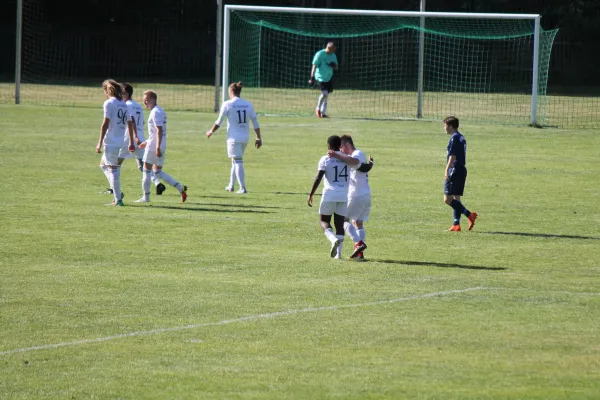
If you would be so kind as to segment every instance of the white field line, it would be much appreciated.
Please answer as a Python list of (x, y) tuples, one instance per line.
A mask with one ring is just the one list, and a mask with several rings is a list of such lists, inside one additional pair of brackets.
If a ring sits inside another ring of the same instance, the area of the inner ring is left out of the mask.
[(225, 325), (234, 323), (286, 316), (303, 313), (316, 312), (359, 307), (364, 307), (395, 303), (443, 296), (454, 294), (487, 289), (483, 287), (474, 287), (470, 288), (437, 292), (400, 298), (365, 303), (314, 307), (268, 313), (229, 319), (213, 322), (195, 324), (166, 328), (162, 328), (144, 331), (137, 331), (98, 338), (78, 340), (74, 341), (28, 347), (2, 351), (1, 350), (0, 355), (7, 355), (63, 347), (102, 342), (131, 337), (150, 335), (171, 332), (214, 326)]

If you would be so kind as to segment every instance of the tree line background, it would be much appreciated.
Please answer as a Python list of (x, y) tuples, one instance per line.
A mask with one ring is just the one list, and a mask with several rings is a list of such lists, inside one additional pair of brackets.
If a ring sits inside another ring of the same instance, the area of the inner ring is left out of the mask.
[[(147, 67), (143, 72), (146, 77), (177, 76), (183, 81), (210, 82), (214, 77), (214, 62), (216, 47), (216, 0), (131, 0), (126, 2), (119, 0), (23, 0), (25, 22), (37, 35), (22, 52), (29, 57), (47, 58), (50, 69), (57, 52), (73, 48), (81, 65), (76, 74), (92, 79), (103, 78), (112, 73), (115, 64), (137, 64), (136, 71)], [(427, 0), (426, 11), (520, 13), (538, 13), (542, 15), (542, 28), (547, 29), (560, 28), (552, 52), (549, 79), (549, 93), (600, 94), (600, 77), (597, 66), (600, 61), (600, 0)], [(225, 2), (229, 4), (395, 10), (419, 10), (420, 0), (241, 0)], [(0, 31), (2, 56), (0, 60), (0, 81), (14, 81), (15, 58), (16, 0), (0, 0), (3, 11), (0, 15)], [(113, 43), (123, 43), (123, 59), (116, 60), (102, 56)], [(144, 48), (164, 47), (164, 59), (143, 59)], [(92, 42), (84, 41), (90, 34), (107, 40), (96, 39)], [(139, 54), (128, 52), (136, 46)]]

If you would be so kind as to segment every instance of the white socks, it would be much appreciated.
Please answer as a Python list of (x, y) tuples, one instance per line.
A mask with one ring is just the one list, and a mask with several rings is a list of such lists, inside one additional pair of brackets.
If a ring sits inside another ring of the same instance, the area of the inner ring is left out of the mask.
[(180, 193), (182, 189), (182, 187), (176, 180), (166, 173), (164, 171), (160, 170), (160, 171), (154, 173), (155, 176), (160, 179), (172, 186), (177, 188)]
[(344, 235), (336, 235), (336, 236), (339, 241), (339, 245), (337, 248), (337, 253), (336, 258), (341, 258), (342, 252), (342, 247), (344, 239)]
[(232, 190), (237, 179), (236, 170), (236, 165), (234, 159), (232, 159), (232, 164), (230, 174), (230, 180), (228, 186), (228, 188), (232, 188)]
[(152, 170), (150, 170), (144, 169), (143, 174), (142, 184), (143, 194), (143, 199), (149, 201), (150, 199), (150, 190), (151, 182), (153, 174)]
[(337, 239), (337, 237), (334, 232), (333, 229), (330, 228), (326, 230), (325, 229), (324, 233), (328, 240), (333, 244)]
[(111, 186), (113, 190), (114, 198), (117, 202), (121, 200), (120, 178), (120, 168), (118, 167), (116, 168), (110, 168), (111, 179), (109, 179), (109, 182), (111, 182)]
[(355, 227), (352, 223), (348, 222), (344, 222), (344, 232), (352, 239), (354, 243), (358, 243), (361, 240), (359, 235)]
[(366, 233), (365, 232), (364, 227), (362, 228), (356, 230), (356, 231), (360, 239), (360, 240), (364, 241)]
[[(239, 160), (235, 160), (235, 173), (237, 176), (237, 180), (239, 184), (241, 189), (245, 188), (245, 174), (244, 170), (243, 161), (242, 159), (237, 159)], [(229, 186), (232, 187), (233, 185)]]
[(112, 190), (111, 175), (111, 168), (105, 165), (101, 165), (100, 167), (102, 171), (107, 179), (110, 187)]

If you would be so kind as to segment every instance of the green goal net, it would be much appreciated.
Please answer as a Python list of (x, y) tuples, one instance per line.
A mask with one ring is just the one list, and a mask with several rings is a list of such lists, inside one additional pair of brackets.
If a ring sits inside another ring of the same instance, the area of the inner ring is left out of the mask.
[[(282, 115), (313, 115), (320, 89), (308, 85), (313, 55), (330, 41), (336, 42), (339, 67), (333, 78), (334, 92), (329, 96), (328, 114), (335, 117), (389, 119), (415, 118), (419, 112), (424, 119), (438, 120), (453, 113), (463, 119), (488, 123), (529, 124), (531, 119), (534, 60), (535, 19), (510, 19), (508, 15), (495, 18), (460, 18), (445, 16), (414, 16), (287, 12), (238, 7), (226, 11), (226, 37), (229, 51), (224, 55), (228, 82), (243, 81), (245, 97), (252, 101), (260, 113)], [(548, 123), (548, 102), (546, 96), (549, 60), (555, 31), (540, 31), (537, 75), (536, 122), (543, 125)]]

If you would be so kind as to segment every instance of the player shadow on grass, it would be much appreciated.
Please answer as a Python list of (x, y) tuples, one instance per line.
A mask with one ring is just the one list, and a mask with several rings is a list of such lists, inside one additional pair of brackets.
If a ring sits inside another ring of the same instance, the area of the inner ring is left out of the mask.
[[(282, 209), (285, 207), (267, 206), (252, 205), (234, 204), (227, 204), (207, 203), (203, 203), (202, 205), (206, 206), (223, 207), (230, 207), (243, 208), (264, 209)], [(293, 209), (291, 208), (286, 208), (289, 209)]]
[[(252, 209), (246, 209), (242, 210), (238, 209), (211, 208), (197, 207), (190, 207), (187, 205), (176, 206), (164, 205), (150, 205), (145, 207), (165, 209), (170, 209), (182, 211), (199, 211), (204, 212), (227, 213), (253, 213), (266, 214), (273, 213), (275, 212)], [(236, 205), (231, 205), (231, 207), (239, 207)]]
[(522, 236), (544, 238), (552, 238), (571, 239), (594, 240), (600, 240), (600, 237), (589, 236), (571, 235), (550, 234), (540, 233), (511, 232), (487, 231), (478, 231), (477, 233), (481, 234), (500, 235), (509, 235)]
[(421, 261), (393, 260), (369, 259), (369, 261), (374, 262), (386, 263), (395, 264), (415, 266), (429, 266), (445, 268), (458, 268), (462, 269), (483, 270), (492, 270), (494, 271), (505, 270), (508, 268), (502, 267), (495, 267), (481, 266), (447, 263), (431, 262)]

